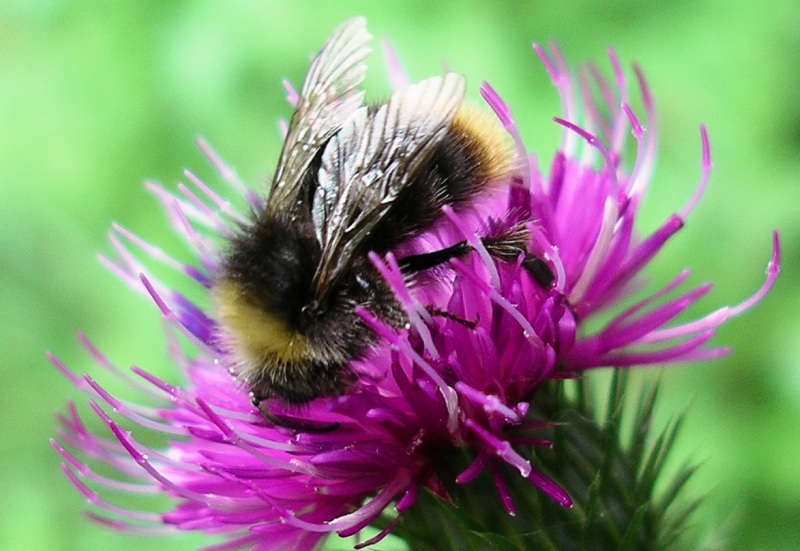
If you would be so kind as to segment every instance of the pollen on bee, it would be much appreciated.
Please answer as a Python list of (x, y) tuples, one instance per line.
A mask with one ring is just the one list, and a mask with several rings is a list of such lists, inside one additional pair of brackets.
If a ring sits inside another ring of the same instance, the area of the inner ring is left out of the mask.
[(476, 162), (474, 169), (478, 178), (490, 181), (507, 175), (516, 168), (516, 155), (514, 146), (509, 135), (496, 118), (490, 113), (475, 104), (464, 102), (457, 112), (450, 127), (450, 132), (460, 136)]
[(309, 348), (307, 340), (301, 335), (289, 328), (284, 320), (272, 314), (255, 303), (247, 294), (240, 284), (229, 280), (225, 280), (214, 286), (213, 294), (220, 320), (228, 330), (227, 338), (232, 339), (231, 344), (234, 351), (242, 356), (246, 365), (263, 365), (264, 358), (271, 357), (280, 361), (289, 362), (300, 360), (308, 356)]

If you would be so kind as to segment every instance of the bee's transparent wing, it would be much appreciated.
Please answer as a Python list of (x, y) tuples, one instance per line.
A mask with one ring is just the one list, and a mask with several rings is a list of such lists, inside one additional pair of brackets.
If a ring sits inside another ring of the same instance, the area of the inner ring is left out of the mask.
[(363, 254), (360, 248), (369, 234), (393, 208), (396, 200), (442, 140), (463, 100), (465, 83), (461, 75), (451, 73), (422, 81), (392, 95), (388, 102), (372, 113), (365, 107), (358, 109), (348, 123), (331, 140), (323, 153), (318, 186), (313, 200), (312, 217), (316, 233), (322, 249), (322, 257), (315, 279), (318, 299), (349, 267), (355, 253)]
[(303, 177), (314, 157), (335, 132), (339, 130), (362, 104), (364, 92), (355, 88), (362, 82), (366, 70), (365, 57), (371, 52), (366, 43), (372, 38), (366, 29), (366, 20), (362, 17), (354, 17), (343, 23), (334, 31), (320, 51), (313, 59), (300, 93), (296, 109), (291, 119), (267, 202), (267, 209), (274, 212), (284, 210), (294, 205), (299, 195)]

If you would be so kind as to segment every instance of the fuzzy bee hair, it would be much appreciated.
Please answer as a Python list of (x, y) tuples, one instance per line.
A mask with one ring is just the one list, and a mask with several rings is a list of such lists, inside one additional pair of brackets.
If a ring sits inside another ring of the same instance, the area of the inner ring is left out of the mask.
[[(455, 72), (430, 78), (393, 93), (384, 103), (366, 104), (360, 85), (365, 75), (369, 36), (363, 18), (357, 16), (338, 27), (312, 61), (296, 105), (263, 210), (232, 241), (213, 291), (219, 319), (235, 359), (235, 373), (251, 390), (255, 404), (273, 396), (293, 405), (344, 392), (355, 380), (349, 361), (362, 357), (376, 337), (353, 310), (360, 305), (395, 326), (406, 322), (404, 311), (367, 256), (370, 251), (382, 254), (431, 226), (440, 216), (443, 205), (468, 205), (489, 183), (508, 173), (515, 164), (513, 149), (499, 124), (475, 108), (464, 104), (465, 79)], [(464, 243), (446, 250), (403, 259), (402, 265), (408, 273), (425, 270), (470, 250)]]

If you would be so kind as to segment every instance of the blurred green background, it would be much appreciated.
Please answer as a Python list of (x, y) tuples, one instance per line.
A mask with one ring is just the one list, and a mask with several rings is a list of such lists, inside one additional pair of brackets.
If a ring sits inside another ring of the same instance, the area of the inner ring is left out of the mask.
[[(115, 279), (95, 258), (96, 251), (111, 252), (104, 234), (114, 219), (187, 258), (167, 229), (159, 206), (140, 184), (147, 177), (172, 186), (187, 166), (212, 179), (212, 171), (194, 145), (194, 135), (202, 134), (250, 181), (264, 180), (274, 167), (279, 145), (276, 120), (288, 113), (279, 79), (300, 83), (310, 55), (338, 22), (355, 13), (367, 14), (373, 34), (389, 36), (414, 79), (438, 73), (443, 63), (468, 75), (474, 99), (481, 79), (488, 79), (514, 108), (529, 145), (547, 159), (558, 144), (558, 97), (529, 46), (532, 41), (558, 41), (572, 66), (592, 58), (604, 63), (606, 46), (614, 45), (626, 67), (634, 60), (644, 68), (657, 102), (662, 128), (658, 166), (640, 228), (648, 231), (684, 204), (698, 180), (700, 157), (699, 123), (708, 124), (715, 166), (708, 191), (681, 233), (668, 246), (649, 272), (660, 283), (687, 265), (695, 269), (691, 282), (715, 281), (715, 288), (693, 315), (740, 301), (760, 285), (769, 255), (772, 228), (782, 231), (783, 273), (772, 293), (749, 313), (726, 324), (713, 342), (736, 347), (730, 357), (708, 363), (642, 371), (638, 377), (655, 378), (662, 371), (661, 423), (688, 407), (689, 414), (675, 459), (691, 458), (703, 464), (688, 491), (710, 494), (696, 518), (722, 550), (773, 550), (800, 549), (800, 298), (798, 286), (800, 151), (800, 2), (781, 0), (768, 4), (731, 0), (480, 2), (277, 2), (0, 0), (0, 335), (2, 339), (0, 409), (0, 549), (61, 550), (128, 548), (191, 549), (206, 540), (190, 535), (164, 540), (134, 538), (106, 530), (82, 518), (84, 499), (59, 472), (59, 459), (47, 443), (55, 428), (54, 415), (76, 391), (44, 359), (43, 350), (52, 350), (77, 371), (96, 370), (73, 337), (81, 327), (120, 365), (136, 363), (178, 382), (164, 357), (161, 326), (154, 308)], [(380, 56), (373, 56), (370, 89), (385, 93)]]

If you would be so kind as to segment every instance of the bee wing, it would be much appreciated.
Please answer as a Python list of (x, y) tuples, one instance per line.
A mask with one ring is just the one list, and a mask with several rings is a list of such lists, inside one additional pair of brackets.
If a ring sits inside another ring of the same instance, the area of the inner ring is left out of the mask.
[(285, 210), (296, 202), (304, 174), (312, 160), (323, 146), (346, 122), (362, 104), (364, 92), (355, 88), (362, 82), (366, 69), (364, 60), (371, 50), (365, 45), (372, 38), (366, 29), (366, 20), (362, 17), (354, 17), (337, 27), (319, 52), (313, 59), (301, 90), (294, 114), (291, 119), (267, 202), (267, 209), (274, 211)]
[(342, 130), (331, 139), (324, 151), (312, 208), (312, 218), (323, 255), (314, 280), (318, 298), (346, 271), (367, 236), (392, 211), (395, 201), (442, 140), (463, 100), (465, 83), (461, 75), (450, 73), (444, 76), (430, 78), (396, 93), (373, 114), (365, 107), (359, 108)]

